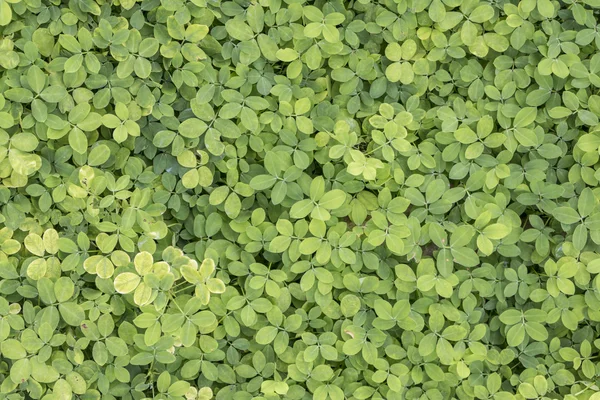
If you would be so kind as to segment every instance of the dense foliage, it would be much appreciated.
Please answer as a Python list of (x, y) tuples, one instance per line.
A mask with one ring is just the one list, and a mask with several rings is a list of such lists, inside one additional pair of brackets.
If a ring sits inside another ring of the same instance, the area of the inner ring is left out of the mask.
[(600, 400), (600, 354), (600, 57), (599, 0), (367, 0), (306, 2), (302, 0), (0, 0), (0, 399), (139, 399), (200, 400), (531, 399)]

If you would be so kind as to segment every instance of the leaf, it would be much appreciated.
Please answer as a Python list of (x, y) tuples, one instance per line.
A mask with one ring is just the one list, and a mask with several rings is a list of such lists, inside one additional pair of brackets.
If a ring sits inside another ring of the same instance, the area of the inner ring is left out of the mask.
[(12, 11), (8, 3), (4, 0), (0, 1), (0, 26), (5, 26), (9, 24), (11, 22), (12, 18)]
[(299, 55), (297, 51), (293, 49), (288, 48), (286, 49), (279, 49), (276, 53), (276, 57), (280, 60), (286, 62), (291, 62), (297, 59)]
[(22, 382), (27, 381), (31, 375), (32, 368), (29, 359), (24, 358), (22, 359), (18, 359), (12, 366), (10, 370), (10, 377), (13, 382)]
[(530, 147), (538, 145), (538, 141), (534, 131), (530, 129), (524, 128), (516, 128), (514, 132), (515, 137), (519, 143), (523, 146)]
[(87, 153), (88, 141), (86, 136), (79, 128), (73, 128), (70, 132), (68, 137), (69, 143), (71, 147), (76, 153), (83, 154)]
[(27, 81), (29, 85), (36, 93), (40, 93), (44, 89), (46, 80), (46, 76), (40, 68), (34, 65), (28, 69), (27, 74)]
[(30, 90), (23, 88), (13, 88), (7, 90), (3, 93), (6, 98), (13, 101), (21, 103), (30, 103), (33, 99), (33, 94)]
[(506, 336), (508, 345), (513, 347), (517, 346), (523, 342), (525, 337), (525, 328), (523, 324), (516, 324), (509, 329)]
[(192, 322), (195, 324), (199, 327), (205, 327), (214, 325), (217, 321), (216, 317), (212, 312), (208, 311), (202, 311), (198, 313), (191, 317)]
[(459, 247), (457, 248), (451, 248), (451, 252), (455, 262), (467, 267), (473, 267), (479, 264), (479, 258), (476, 253), (472, 249), (464, 247)]
[(597, 204), (597, 201), (593, 192), (590, 188), (586, 188), (581, 191), (578, 201), (578, 209), (579, 213), (583, 217), (590, 215), (593, 211)]
[(494, 15), (494, 11), (493, 7), (487, 4), (484, 4), (477, 7), (469, 14), (469, 18), (472, 22), (479, 23), (483, 23), (487, 21), (491, 20)]
[(573, 209), (569, 207), (557, 207), (552, 211), (552, 215), (560, 222), (566, 224), (572, 224), (580, 221), (581, 219), (578, 213)]
[(338, 189), (333, 190), (328, 192), (323, 195), (319, 200), (319, 206), (323, 207), (329, 210), (337, 209), (342, 206), (346, 199), (346, 195), (343, 191)]
[(147, 37), (140, 42), (138, 50), (138, 54), (143, 57), (149, 58), (156, 54), (159, 49), (159, 43), (157, 39), (152, 37)]
[(206, 129), (206, 125), (201, 121), (195, 118), (191, 118), (184, 121), (180, 124), (178, 130), (181, 135), (188, 138), (196, 138), (200, 136)]
[(225, 25), (228, 34), (235, 39), (239, 41), (244, 42), (251, 40), (254, 36), (254, 33), (250, 27), (245, 23), (239, 19), (230, 19)]
[(537, 0), (537, 7), (539, 12), (542, 16), (546, 18), (550, 18), (553, 16), (554, 12), (554, 7), (551, 1), (547, 0)]
[(54, 287), (54, 293), (58, 302), (65, 302), (69, 300), (73, 295), (75, 291), (74, 283), (70, 279), (66, 277), (61, 277), (55, 282)]
[(483, 234), (489, 238), (495, 240), (499, 240), (504, 238), (510, 234), (511, 228), (507, 226), (502, 224), (497, 223), (486, 226), (483, 231)]
[(113, 274), (114, 270), (114, 266), (112, 262), (106, 257), (104, 257), (97, 263), (96, 268), (96, 272), (99, 277), (103, 279), (107, 279), (111, 277)]
[(27, 355), (26, 351), (22, 344), (18, 341), (14, 339), (7, 339), (0, 344), (0, 350), (3, 357), (13, 360), (19, 360), (24, 359)]
[(446, 10), (444, 5), (441, 0), (433, 0), (429, 8), (429, 15), (433, 22), (440, 22), (445, 18), (446, 14)]
[(137, 287), (141, 279), (138, 275), (129, 272), (125, 272), (120, 274), (116, 276), (114, 282), (115, 290), (120, 293), (125, 294), (133, 292)]
[(474, 234), (473, 227), (469, 225), (459, 225), (451, 235), (450, 242), (451, 246), (456, 247), (462, 247), (469, 243), (472, 238)]
[(502, 323), (509, 325), (513, 325), (518, 323), (522, 321), (523, 315), (521, 311), (512, 309), (509, 309), (500, 314), (499, 318)]
[(548, 337), (548, 333), (545, 327), (541, 324), (537, 322), (527, 322), (525, 325), (525, 329), (528, 335), (534, 340), (544, 342)]
[(537, 108), (533, 107), (525, 107), (518, 112), (514, 119), (513, 124), (514, 128), (522, 128), (527, 126), (534, 122), (537, 115)]
[(99, 166), (105, 163), (109, 158), (111, 154), (108, 146), (103, 144), (93, 147), (88, 156), (88, 165), (93, 166)]
[(127, 354), (128, 350), (127, 345), (123, 339), (116, 337), (113, 336), (106, 338), (105, 342), (108, 351), (114, 356), (121, 356)]
[(256, 335), (256, 340), (258, 344), (265, 345), (270, 343), (274, 340), (276, 335), (278, 331), (277, 328), (270, 326), (265, 326), (258, 331)]
[(42, 237), (34, 233), (31, 233), (25, 237), (24, 244), (26, 249), (33, 254), (42, 257), (45, 253), (45, 249)]
[(39, 258), (34, 260), (28, 265), (27, 270), (27, 276), (34, 280), (38, 280), (45, 276), (48, 270), (48, 266), (46, 260)]
[(533, 385), (530, 384), (526, 382), (519, 384), (519, 393), (524, 397), (527, 399), (533, 399), (538, 397), (538, 394)]
[(74, 326), (78, 326), (82, 323), (85, 318), (85, 313), (81, 306), (76, 303), (72, 302), (60, 303), (59, 307), (60, 314), (64, 321), (69, 325)]
[(296, 203), (291, 207), (290, 212), (290, 217), (299, 219), (305, 217), (313, 211), (314, 205), (313, 201), (309, 199), (305, 199)]
[(40, 97), (45, 101), (51, 103), (57, 103), (64, 99), (68, 94), (67, 90), (64, 87), (56, 85), (50, 85), (41, 92)]
[(263, 190), (271, 188), (275, 183), (277, 180), (274, 176), (268, 175), (259, 175), (255, 177), (250, 181), (250, 186), (255, 190)]

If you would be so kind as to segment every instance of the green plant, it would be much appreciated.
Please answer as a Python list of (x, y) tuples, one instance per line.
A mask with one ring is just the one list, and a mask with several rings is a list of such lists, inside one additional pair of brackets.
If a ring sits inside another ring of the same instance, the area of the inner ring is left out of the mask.
[(132, 399), (207, 400), (524, 399), (600, 400), (600, 188), (600, 61), (597, 1), (359, 0), (352, 1), (210, 0), (82, 0), (76, 1), (0, 0), (0, 399)]

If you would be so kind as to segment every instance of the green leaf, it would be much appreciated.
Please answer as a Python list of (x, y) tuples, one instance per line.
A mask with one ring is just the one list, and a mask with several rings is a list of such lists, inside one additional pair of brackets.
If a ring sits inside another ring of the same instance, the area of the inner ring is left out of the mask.
[(69, 278), (65, 277), (61, 277), (55, 282), (54, 287), (54, 293), (58, 302), (65, 302), (69, 300), (73, 295), (75, 291), (74, 284)]
[(525, 325), (525, 329), (527, 333), (533, 340), (541, 342), (545, 341), (548, 337), (548, 333), (545, 327), (541, 324), (537, 322), (527, 322)]
[(88, 165), (93, 166), (99, 166), (105, 163), (109, 159), (111, 154), (108, 146), (103, 144), (93, 147), (88, 156)]
[(68, 94), (67, 90), (64, 87), (56, 85), (50, 85), (41, 92), (40, 97), (45, 101), (51, 103), (57, 103), (64, 99)]
[(511, 228), (505, 225), (498, 223), (486, 226), (483, 231), (483, 234), (489, 238), (495, 240), (499, 240), (504, 238), (510, 234)]
[(509, 309), (500, 314), (499, 318), (502, 323), (509, 325), (513, 325), (518, 323), (522, 321), (523, 315), (521, 311), (512, 309)]
[(523, 342), (525, 338), (525, 326), (522, 324), (518, 324), (511, 327), (508, 331), (506, 336), (508, 345), (513, 347), (517, 346)]
[(256, 340), (258, 344), (265, 345), (271, 343), (275, 338), (278, 332), (277, 328), (276, 328), (272, 326), (267, 326), (262, 328), (257, 332), (256, 336)]
[(11, 22), (12, 18), (12, 11), (8, 3), (4, 0), (0, 2), (0, 26), (5, 26), (7, 25)]
[(280, 60), (286, 62), (291, 62), (297, 59), (299, 55), (297, 51), (293, 49), (288, 48), (286, 49), (279, 49), (276, 53), (276, 57)]
[(135, 290), (140, 282), (141, 278), (136, 274), (128, 272), (126, 272), (116, 276), (114, 282), (115, 289), (120, 293), (125, 294), (130, 293)]
[(476, 253), (472, 249), (464, 247), (459, 247), (457, 248), (451, 248), (451, 252), (455, 262), (467, 267), (473, 267), (479, 264), (479, 258)]
[(522, 128), (527, 126), (533, 123), (536, 118), (537, 114), (537, 109), (534, 107), (525, 107), (518, 112), (515, 117), (512, 125), (516, 128)]
[(469, 18), (472, 22), (479, 23), (483, 23), (487, 21), (491, 20), (494, 15), (494, 11), (493, 7), (487, 4), (484, 4), (477, 7), (469, 14)]
[(27, 81), (29, 85), (36, 93), (40, 93), (44, 89), (46, 81), (46, 76), (40, 68), (34, 65), (28, 69), (27, 74)]
[(73, 150), (77, 153), (81, 154), (85, 154), (87, 152), (88, 142), (86, 135), (78, 128), (73, 128), (70, 132), (68, 138), (69, 144)]
[(0, 344), (0, 349), (2, 356), (8, 359), (15, 360), (19, 360), (24, 359), (27, 355), (26, 351), (22, 344), (18, 341), (14, 339), (7, 339)]
[(582, 219), (577, 212), (573, 209), (569, 207), (557, 207), (552, 211), (552, 215), (560, 222), (566, 224), (572, 224), (580, 221)]
[(277, 180), (274, 176), (268, 175), (259, 175), (255, 177), (250, 181), (250, 186), (255, 190), (263, 190), (271, 188), (275, 183)]
[(82, 323), (85, 318), (85, 313), (82, 307), (76, 303), (72, 302), (60, 303), (59, 307), (60, 314), (63, 320), (69, 325), (74, 326), (78, 326)]
[(250, 27), (240, 19), (230, 19), (225, 25), (228, 34), (233, 38), (239, 41), (244, 42), (251, 40), (254, 36), (254, 33)]
[(305, 217), (313, 211), (314, 205), (313, 201), (309, 199), (305, 199), (296, 203), (291, 207), (290, 212), (290, 217), (298, 219)]
[(554, 7), (551, 1), (549, 0), (537, 0), (537, 8), (539, 12), (543, 17), (547, 18), (551, 18), (554, 14)]
[(319, 200), (319, 206), (323, 207), (329, 210), (337, 209), (342, 206), (346, 199), (346, 194), (342, 190), (336, 189), (324, 194)]

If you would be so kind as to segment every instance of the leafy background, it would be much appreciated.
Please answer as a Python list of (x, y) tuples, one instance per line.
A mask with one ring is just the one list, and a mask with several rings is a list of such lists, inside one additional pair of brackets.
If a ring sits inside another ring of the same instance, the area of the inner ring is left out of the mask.
[(377, 1), (219, 0), (0, 0), (0, 399), (332, 399), (461, 399), (600, 399), (600, 250), (599, 164), (600, 132), (600, 39), (597, 0), (383, 0)]

